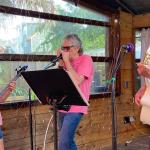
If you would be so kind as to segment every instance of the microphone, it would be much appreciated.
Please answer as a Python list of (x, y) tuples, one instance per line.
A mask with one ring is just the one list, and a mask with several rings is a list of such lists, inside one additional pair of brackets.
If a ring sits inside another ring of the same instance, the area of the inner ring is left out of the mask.
[(50, 62), (46, 67), (45, 65), (44, 70), (46, 70), (50, 68), (51, 67), (55, 66), (56, 65), (56, 61), (57, 63), (61, 58), (62, 60), (62, 54), (59, 54), (61, 55), (57, 57), (50, 61)]
[(54, 64), (60, 60), (61, 58), (62, 60), (62, 54), (59, 54), (61, 55), (57, 57), (52, 60), (51, 59), (51, 63), (55, 63)]
[(131, 52), (135, 51), (134, 50), (134, 45), (131, 43), (127, 43), (129, 44), (122, 45), (122, 47), (125, 51), (126, 53)]

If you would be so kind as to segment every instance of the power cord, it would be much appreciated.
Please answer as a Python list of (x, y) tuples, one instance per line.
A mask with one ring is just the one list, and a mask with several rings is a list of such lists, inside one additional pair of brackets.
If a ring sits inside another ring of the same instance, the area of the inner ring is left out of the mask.
[(53, 115), (52, 115), (48, 123), (47, 128), (45, 134), (43, 147), (43, 150), (45, 150), (46, 142), (47, 135), (50, 124), (53, 118)]

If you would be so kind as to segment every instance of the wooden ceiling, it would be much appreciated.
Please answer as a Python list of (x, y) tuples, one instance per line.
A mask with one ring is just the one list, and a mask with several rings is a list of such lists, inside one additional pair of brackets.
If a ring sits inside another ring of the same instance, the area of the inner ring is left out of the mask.
[(150, 13), (150, 0), (68, 0), (74, 2), (75, 4), (76, 5), (83, 2), (83, 3), (88, 4), (93, 7), (97, 7), (99, 9), (103, 8), (104, 9), (109, 9), (113, 11), (114, 10), (122, 10), (126, 11), (135, 15), (142, 14)]

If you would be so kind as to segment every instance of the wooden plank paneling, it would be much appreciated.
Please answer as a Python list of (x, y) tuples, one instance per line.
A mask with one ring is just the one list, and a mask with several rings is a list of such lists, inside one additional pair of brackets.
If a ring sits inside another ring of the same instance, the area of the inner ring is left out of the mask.
[[(106, 98), (108, 99), (98, 100), (91, 100), (90, 104), (89, 114), (84, 117), (81, 122), (78, 128), (76, 135), (77, 144), (79, 145), (79, 150), (84, 150), (83, 146), (89, 148), (93, 147), (97, 150), (101, 147), (102, 147), (107, 143), (111, 144), (111, 135), (112, 129), (111, 114), (111, 98)], [(3, 110), (4, 126), (4, 131), (5, 137), (4, 139), (6, 150), (10, 150), (12, 148), (13, 150), (18, 149), (25, 150), (30, 150), (30, 141), (29, 124), (26, 124), (22, 117), (21, 116), (23, 116), (23, 112), (27, 114), (28, 114), (28, 108), (20, 108), (20, 116), (20, 122), (16, 122), (18, 121), (18, 116), (19, 114), (12, 118), (10, 118), (10, 115), (6, 112), (4, 112), (8, 110)], [(36, 141), (36, 149), (42, 150), (43, 143), (45, 132), (49, 118), (50, 118), (49, 113), (45, 106), (37, 106), (32, 109), (36, 111), (35, 115), (33, 115), (33, 127), (34, 143), (34, 147)], [(127, 103), (125, 101), (123, 97), (122, 96), (121, 100), (118, 98), (116, 98), (118, 127), (118, 133), (122, 139), (126, 139), (121, 137), (121, 134), (125, 133), (125, 132), (130, 134), (130, 132), (134, 129), (129, 124), (125, 125), (123, 122), (123, 117), (127, 115), (137, 115), (138, 110), (134, 114), (133, 104)], [(51, 125), (48, 132), (47, 143), (47, 149), (49, 149), (49, 147), (53, 148), (53, 128)], [(139, 124), (139, 120), (136, 120), (136, 124), (138, 124), (137, 128), (141, 128), (140, 124)], [(16, 114), (16, 110), (13, 109), (9, 111), (13, 114), (13, 110)], [(40, 115), (40, 109), (42, 113)], [(6, 118), (8, 114), (9, 118)], [(120, 142), (120, 139), (118, 139), (118, 142)], [(21, 123), (22, 121), (22, 125), (21, 127)], [(13, 125), (11, 124), (15, 124), (15, 126)], [(107, 141), (106, 143), (103, 141)], [(136, 130), (133, 131), (136, 132)], [(35, 122), (36, 119), (36, 124)]]
[(136, 15), (133, 17), (133, 28), (139, 28), (150, 27), (150, 13), (146, 14)]

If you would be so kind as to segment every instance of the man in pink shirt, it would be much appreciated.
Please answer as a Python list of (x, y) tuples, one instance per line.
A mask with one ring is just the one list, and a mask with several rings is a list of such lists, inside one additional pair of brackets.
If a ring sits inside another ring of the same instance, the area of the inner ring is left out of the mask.
[[(11, 93), (14, 88), (15, 88), (16, 82), (14, 81), (12, 81), (7, 87), (4, 91), (0, 92), (0, 103), (4, 102)], [(1, 129), (2, 123), (2, 117), (0, 112), (0, 150), (4, 150), (3, 137), (3, 133)]]
[[(93, 66), (93, 62), (91, 57), (83, 54), (82, 43), (78, 36), (75, 34), (71, 34), (66, 36), (63, 40), (61, 47), (62, 48), (58, 50), (57, 55), (58, 57), (61, 53), (63, 59), (59, 61), (59, 66), (68, 71), (71, 76), (72, 76), (74, 81), (79, 87), (82, 93), (86, 100), (89, 100), (91, 86), (94, 72)], [(59, 110), (59, 121), (60, 135), (59, 139), (58, 150), (77, 150), (77, 147), (74, 140), (74, 137), (76, 129), (80, 121), (84, 114), (87, 114), (88, 108), (88, 106), (83, 106), (71, 105), (69, 110), (67, 111)]]

